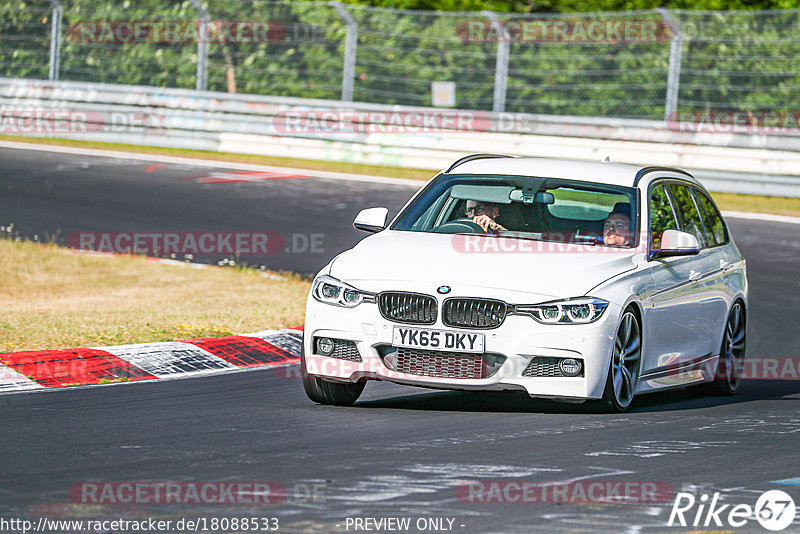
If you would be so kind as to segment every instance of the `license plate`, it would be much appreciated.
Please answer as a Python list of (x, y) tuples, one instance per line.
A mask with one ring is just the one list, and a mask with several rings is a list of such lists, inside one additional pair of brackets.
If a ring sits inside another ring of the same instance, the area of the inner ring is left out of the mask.
[(393, 343), (394, 347), (415, 348), (439, 351), (448, 351), (470, 353), (484, 353), (484, 334), (472, 332), (458, 332), (393, 326)]

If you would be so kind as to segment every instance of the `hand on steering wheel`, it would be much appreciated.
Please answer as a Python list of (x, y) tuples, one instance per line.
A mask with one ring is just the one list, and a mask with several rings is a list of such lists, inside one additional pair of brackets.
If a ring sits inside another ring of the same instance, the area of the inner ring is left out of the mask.
[(502, 226), (495, 221), (487, 215), (483, 214), (483, 215), (476, 216), (471, 220), (480, 227), (486, 233), (493, 232), (506, 231), (507, 229)]
[(487, 233), (480, 225), (475, 223), (472, 219), (466, 218), (459, 218), (442, 224), (431, 230), (437, 233), (445, 233), (449, 234), (464, 233)]

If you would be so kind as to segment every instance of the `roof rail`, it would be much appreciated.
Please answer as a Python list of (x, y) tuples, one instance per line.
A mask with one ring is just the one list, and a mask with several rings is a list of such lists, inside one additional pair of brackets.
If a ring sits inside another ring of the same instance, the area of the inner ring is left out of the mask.
[(674, 172), (680, 174), (686, 175), (688, 177), (697, 180), (694, 176), (688, 172), (682, 169), (670, 167), (652, 166), (640, 168), (635, 177), (633, 186), (636, 187), (642, 178), (647, 174), (653, 172)]
[(497, 158), (510, 158), (514, 157), (509, 155), (493, 154), (473, 154), (461, 158), (455, 162), (444, 173), (448, 173), (458, 166), (466, 162), (480, 159)]

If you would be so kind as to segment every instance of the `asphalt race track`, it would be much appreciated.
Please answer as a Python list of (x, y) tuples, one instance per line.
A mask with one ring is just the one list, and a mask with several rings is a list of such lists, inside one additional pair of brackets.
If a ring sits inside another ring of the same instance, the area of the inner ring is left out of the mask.
[[(276, 232), (282, 235), (286, 245), (283, 252), (264, 255), (242, 254), (242, 260), (255, 265), (266, 264), (269, 268), (314, 274), (336, 254), (354, 245), (365, 234), (353, 228), (352, 221), (359, 207), (382, 205), (394, 208), (392, 216), (412, 194), (413, 188), (328, 179), (267, 179), (255, 182), (224, 182), (225, 171), (218, 168), (162, 164), (124, 159), (81, 156), (48, 152), (0, 148), (0, 225), (14, 224), (20, 233), (31, 238), (37, 234), (41, 240), (55, 239), (64, 244), (70, 235), (80, 233), (155, 232)], [(232, 254), (195, 255), (194, 261), (212, 263)], [(215, 179), (217, 183), (197, 183), (206, 178)], [(233, 171), (227, 178), (236, 178), (242, 171)]]
[[(754, 520), (740, 528), (666, 526), (676, 491), (712, 496), (719, 491), (719, 504), (754, 504), (762, 492), (780, 488), (800, 503), (800, 378), (744, 380), (740, 393), (732, 398), (694, 396), (682, 390), (638, 398), (631, 412), (621, 415), (597, 413), (585, 405), (567, 405), (510, 396), (428, 391), (371, 381), (360, 401), (352, 408), (321, 407), (306, 400), (294, 366), (186, 380), (165, 381), (0, 396), (0, 517), (99, 518), (278, 517), (281, 532), (366, 532), (353, 526), (353, 518), (411, 517), (411, 532), (669, 532), (704, 531), (767, 532)], [(290, 234), (323, 234), (324, 251), (292, 250), (256, 260), (273, 268), (313, 273), (331, 257), (364, 236), (350, 225), (359, 208), (385, 204), (394, 213), (412, 193), (411, 188), (308, 177), (232, 183), (198, 183), (196, 178), (220, 170), (168, 164), (154, 169), (152, 163), (0, 148), (0, 224), (13, 223), (22, 234), (67, 236), (73, 232), (268, 231)], [(747, 358), (800, 358), (800, 225), (729, 219), (732, 232), (747, 261), (751, 292)], [(69, 491), (77, 483), (127, 481), (229, 481), (276, 482), (287, 489), (286, 500), (275, 505), (153, 504), (86, 504)], [(607, 501), (482, 503), (464, 493), (468, 480), (485, 484), (517, 482), (653, 482), (666, 491), (652, 502)], [(417, 530), (416, 519), (446, 519), (425, 524)], [(799, 516), (786, 532), (800, 530)]]

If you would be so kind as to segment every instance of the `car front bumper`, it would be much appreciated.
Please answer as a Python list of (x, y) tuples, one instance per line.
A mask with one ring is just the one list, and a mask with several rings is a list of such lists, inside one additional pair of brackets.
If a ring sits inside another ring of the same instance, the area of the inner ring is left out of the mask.
[[(608, 372), (614, 339), (621, 309), (611, 303), (601, 318), (592, 323), (576, 325), (567, 324), (543, 325), (527, 315), (509, 315), (498, 328), (479, 330), (449, 327), (442, 324), (440, 317), (434, 325), (404, 325), (385, 319), (381, 314), (376, 303), (363, 303), (353, 308), (343, 308), (319, 302), (309, 296), (306, 308), (306, 320), (304, 332), (304, 363), (306, 372), (311, 375), (333, 380), (353, 382), (373, 379), (429, 388), (467, 390), (524, 390), (529, 396), (570, 399), (596, 399), (601, 397)], [(387, 367), (378, 350), (392, 345), (393, 326), (436, 329), (456, 332), (477, 331), (485, 333), (485, 352), (503, 355), (506, 359), (497, 371), (485, 378), (448, 378), (399, 372)], [(574, 358), (583, 360), (583, 376), (570, 377), (544, 376), (522, 376), (533, 357)], [(361, 360), (357, 362), (315, 354), (313, 340), (316, 336), (354, 342)]]

